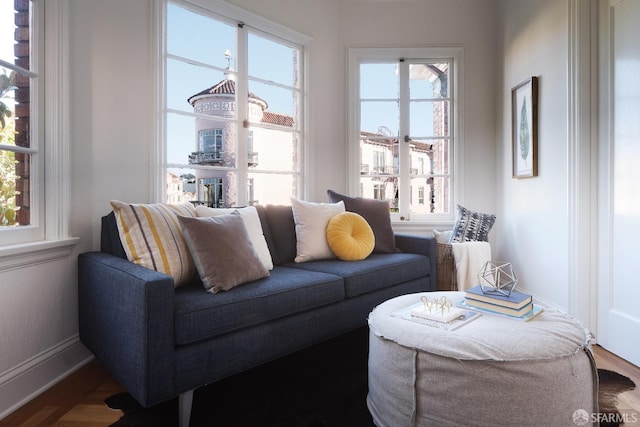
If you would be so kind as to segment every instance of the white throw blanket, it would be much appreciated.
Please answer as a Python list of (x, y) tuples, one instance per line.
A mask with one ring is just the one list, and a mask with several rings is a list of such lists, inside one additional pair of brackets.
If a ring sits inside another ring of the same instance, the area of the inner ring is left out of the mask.
[(478, 284), (477, 274), (478, 274), (486, 262), (491, 260), (491, 248), (489, 242), (465, 242), (463, 243), (452, 243), (452, 249), (456, 266), (457, 274), (457, 283), (459, 291), (464, 291)]

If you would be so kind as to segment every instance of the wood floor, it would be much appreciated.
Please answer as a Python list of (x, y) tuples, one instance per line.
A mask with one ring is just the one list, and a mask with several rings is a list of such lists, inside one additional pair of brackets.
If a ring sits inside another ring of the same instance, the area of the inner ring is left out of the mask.
[[(106, 398), (124, 390), (96, 361), (92, 361), (32, 401), (0, 421), (0, 427), (42, 427), (46, 426), (67, 427), (106, 427), (118, 421), (123, 414), (121, 411), (109, 409), (104, 402)], [(618, 399), (618, 408), (621, 414), (628, 414), (629, 419), (636, 419), (640, 427), (640, 368), (621, 359), (599, 346), (594, 346), (594, 352), (598, 368), (613, 370), (632, 379), (638, 386), (633, 390), (621, 394)]]

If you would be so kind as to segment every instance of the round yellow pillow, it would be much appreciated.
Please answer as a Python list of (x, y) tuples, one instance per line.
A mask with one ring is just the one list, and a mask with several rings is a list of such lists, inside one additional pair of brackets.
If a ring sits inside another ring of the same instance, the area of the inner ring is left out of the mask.
[(332, 217), (327, 226), (327, 241), (330, 248), (335, 255), (340, 259), (346, 261), (353, 261), (365, 259), (372, 253), (375, 245), (375, 239), (374, 234), (369, 224), (361, 215), (351, 212), (343, 212)]

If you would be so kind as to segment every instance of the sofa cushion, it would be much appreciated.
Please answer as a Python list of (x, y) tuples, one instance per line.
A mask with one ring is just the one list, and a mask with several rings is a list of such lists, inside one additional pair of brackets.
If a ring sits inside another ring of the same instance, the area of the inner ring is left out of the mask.
[(430, 261), (426, 256), (408, 253), (380, 254), (373, 253), (366, 259), (360, 261), (348, 262), (337, 260), (320, 260), (303, 263), (290, 263), (285, 265), (288, 267), (316, 271), (335, 275), (344, 278), (345, 294), (347, 298), (384, 288), (415, 279), (427, 276), (430, 272)]
[(219, 216), (238, 211), (243, 221), (251, 242), (264, 266), (269, 270), (273, 269), (273, 264), (270, 252), (266, 242), (260, 218), (256, 206), (250, 206), (239, 208), (213, 208), (202, 206), (196, 206), (196, 212), (198, 217), (206, 217)]
[(291, 199), (292, 207), (295, 223), (297, 246), (297, 254), (294, 261), (300, 263), (320, 259), (335, 258), (327, 241), (326, 229), (330, 219), (334, 216), (345, 211), (344, 204), (342, 201), (335, 203), (318, 203), (299, 200), (292, 197)]
[(267, 205), (258, 207), (258, 212), (260, 216), (266, 241), (270, 251), (274, 265), (279, 265), (293, 261), (296, 255), (296, 238), (295, 223), (291, 206), (283, 205)]
[(343, 212), (331, 218), (327, 226), (327, 232), (326, 232), (328, 244), (335, 256), (344, 261), (355, 261), (364, 259), (370, 255), (373, 250), (375, 243), (375, 238), (372, 229), (364, 218), (360, 215), (353, 212)]
[(341, 278), (329, 274), (277, 266), (271, 272), (270, 277), (242, 285), (226, 292), (215, 294), (208, 293), (200, 286), (190, 286), (177, 289), (175, 295), (175, 317), (176, 345), (188, 344), (272, 320), (340, 301), (345, 298), (344, 286)]
[(488, 235), (496, 220), (496, 216), (491, 214), (486, 214), (472, 211), (458, 204), (457, 217), (449, 243), (454, 243), (474, 241), (488, 241)]
[(394, 253), (399, 251), (396, 247), (394, 232), (391, 225), (389, 204), (387, 201), (360, 197), (350, 197), (336, 192), (328, 189), (327, 193), (331, 202), (344, 201), (346, 211), (354, 212), (364, 217), (371, 227), (375, 236), (375, 242), (374, 253)]
[(269, 271), (264, 265), (252, 243), (241, 214), (236, 210), (231, 213), (217, 216), (194, 218), (178, 217), (184, 235), (202, 282), (206, 290), (213, 293), (227, 291), (233, 287), (269, 276)]
[(100, 251), (117, 256), (121, 258), (127, 259), (127, 256), (119, 236), (118, 228), (116, 220), (115, 213), (112, 211), (101, 218), (101, 240)]
[(115, 214), (120, 238), (128, 260), (136, 264), (164, 273), (173, 277), (175, 286), (181, 286), (192, 281), (196, 271), (195, 266), (178, 222), (178, 215), (190, 217), (196, 217), (195, 208), (189, 203), (175, 205), (162, 203), (148, 204), (124, 203), (113, 199), (110, 203)]

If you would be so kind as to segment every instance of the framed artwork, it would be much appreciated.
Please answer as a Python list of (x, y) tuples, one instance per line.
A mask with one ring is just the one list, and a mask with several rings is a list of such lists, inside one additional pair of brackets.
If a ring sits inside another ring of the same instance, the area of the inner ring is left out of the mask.
[(538, 77), (532, 77), (512, 88), (512, 152), (513, 178), (523, 178), (534, 177), (538, 175), (537, 152), (538, 114)]

